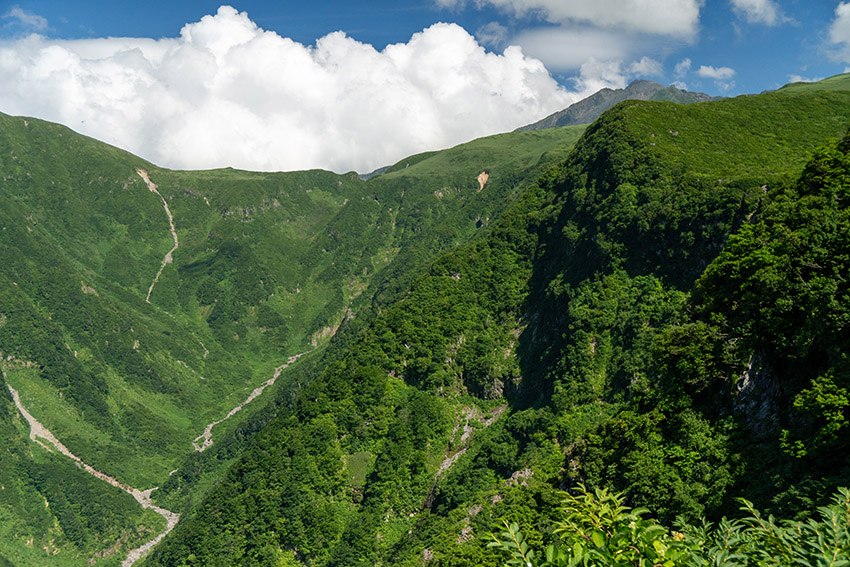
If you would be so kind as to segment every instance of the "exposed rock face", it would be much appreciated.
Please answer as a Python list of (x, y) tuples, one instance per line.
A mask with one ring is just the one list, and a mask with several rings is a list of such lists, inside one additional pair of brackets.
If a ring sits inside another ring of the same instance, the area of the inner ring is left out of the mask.
[(743, 373), (737, 385), (737, 393), (734, 403), (734, 411), (743, 417), (753, 433), (760, 437), (764, 437), (775, 431), (779, 425), (778, 418), (778, 409), (782, 394), (782, 389), (779, 378), (772, 370), (763, 353), (757, 350), (751, 356), (746, 369)]

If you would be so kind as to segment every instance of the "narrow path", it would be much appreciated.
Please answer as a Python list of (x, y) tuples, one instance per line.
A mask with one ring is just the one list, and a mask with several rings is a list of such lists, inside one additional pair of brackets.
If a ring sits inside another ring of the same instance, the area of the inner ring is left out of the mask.
[(149, 288), (146, 299), (146, 303), (150, 303), (150, 297), (154, 287), (158, 281), (166, 265), (173, 262), (173, 252), (178, 248), (179, 244), (177, 233), (172, 214), (164, 197), (157, 191), (157, 185), (150, 180), (147, 171), (137, 167), (136, 172), (141, 177), (148, 187), (150, 191), (159, 196), (162, 202), (169, 221), (170, 227), (174, 242), (174, 246), (170, 249), (163, 260), (159, 270)]
[[(230, 418), (243, 409), (243, 407), (262, 394), (267, 387), (273, 385), (283, 370), (296, 361), (306, 353), (299, 353), (288, 358), (287, 362), (281, 365), (276, 368), (272, 377), (258, 387), (254, 389), (248, 397), (241, 403), (229, 411), (227, 415), (223, 418), (207, 425), (203, 433), (194, 439), (193, 444), (195, 451), (202, 452), (213, 444), (212, 435), (212, 428)], [(202, 438), (203, 440), (200, 444), (198, 443)]]
[(116, 479), (97, 470), (84, 462), (59, 441), (53, 434), (29, 413), (22, 403), (18, 393), (7, 381), (7, 386), (18, 409), (30, 426), (30, 439), (39, 444), (50, 452), (51, 450), (42, 440), (46, 441), (60, 453), (76, 462), (77, 466), (99, 479), (130, 494), (144, 508), (149, 508), (164, 517), (168, 525), (164, 531), (138, 548), (131, 550), (126, 558), (122, 563), (122, 567), (130, 567), (170, 532), (175, 526), (180, 518), (178, 514), (157, 506), (151, 501), (151, 494), (157, 487), (142, 491), (120, 482)]

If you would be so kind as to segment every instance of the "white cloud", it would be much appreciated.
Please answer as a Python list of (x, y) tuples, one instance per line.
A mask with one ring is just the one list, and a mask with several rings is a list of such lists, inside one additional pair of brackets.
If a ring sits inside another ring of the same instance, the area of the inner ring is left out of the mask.
[[(589, 24), (600, 27), (624, 29), (640, 33), (654, 34), (684, 38), (692, 38), (697, 34), (700, 11), (704, 0), (523, 0), (474, 0), (479, 7), (488, 4), (502, 9), (519, 17), (537, 15), (553, 23)], [(444, 7), (453, 7), (465, 5), (467, 0), (435, 0), (438, 5)]]
[(735, 81), (731, 80), (734, 77), (736, 73), (734, 69), (727, 67), (717, 67), (702, 65), (697, 71), (697, 76), (704, 78), (713, 79), (715, 83), (716, 88), (722, 92), (727, 92), (735, 87)]
[(686, 58), (677, 63), (674, 69), (675, 76), (678, 78), (684, 77), (689, 71), (691, 67), (692, 63), (691, 58)]
[(787, 76), (790, 83), (804, 82), (808, 83), (809, 82), (817, 82), (823, 79), (822, 77), (818, 78), (813, 78), (805, 77), (796, 74), (792, 74)]
[(732, 78), (735, 74), (734, 69), (727, 67), (716, 67), (703, 65), (697, 70), (697, 74), (701, 77), (717, 80), (727, 80)]
[(835, 17), (830, 26), (828, 34), (830, 42), (838, 48), (830, 53), (830, 57), (835, 60), (846, 63), (850, 62), (850, 2), (842, 2), (835, 8)]
[(43, 17), (23, 9), (18, 5), (13, 5), (1, 18), (14, 20), (17, 25), (29, 31), (39, 32), (43, 31), (47, 28), (48, 24), (47, 20)]
[(496, 47), (501, 47), (507, 42), (508, 36), (508, 28), (494, 21), (486, 24), (480, 28), (475, 34), (477, 39), (482, 45)]
[(577, 89), (581, 94), (583, 98), (592, 94), (604, 88), (619, 89), (625, 88), (628, 83), (628, 78), (621, 70), (621, 65), (619, 61), (598, 61), (591, 57), (590, 60), (581, 66), (579, 77), (575, 79)]
[(612, 31), (592, 28), (546, 27), (526, 30), (512, 38), (512, 42), (520, 45), (527, 54), (543, 61), (549, 69), (555, 72), (575, 71), (592, 58), (600, 60), (624, 60), (635, 48), (634, 42), (623, 35)]
[[(339, 171), (368, 171), (416, 152), (448, 146), (480, 136), (514, 129), (565, 107), (580, 97), (558, 85), (541, 61), (526, 55), (520, 47), (508, 47), (502, 55), (486, 52), (471, 35), (455, 24), (436, 24), (412, 36), (408, 42), (390, 45), (381, 52), (338, 31), (321, 38), (311, 47), (257, 27), (245, 14), (223, 6), (216, 14), (184, 26), (178, 38), (57, 41), (34, 35), (21, 40), (0, 42), (0, 112), (32, 115), (66, 124), (79, 131), (127, 149), (161, 165), (177, 168), (235, 167), (260, 170), (283, 170), (319, 167)], [(588, 71), (587, 83), (606, 80), (604, 71), (597, 77)]]
[(644, 55), (640, 60), (635, 62), (630, 65), (629, 70), (632, 74), (640, 76), (659, 76), (663, 75), (663, 67), (661, 63)]
[(789, 21), (784, 15), (774, 0), (730, 0), (730, 3), (736, 13), (750, 23), (758, 23), (773, 26)]

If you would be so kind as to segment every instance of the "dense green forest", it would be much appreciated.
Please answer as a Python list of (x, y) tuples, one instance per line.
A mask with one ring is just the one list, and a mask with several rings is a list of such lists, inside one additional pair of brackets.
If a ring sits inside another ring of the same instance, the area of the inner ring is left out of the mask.
[[(486, 537), (503, 519), (523, 525), (526, 539), (536, 546), (550, 541), (561, 489), (581, 483), (621, 491), (631, 504), (648, 507), (660, 522), (739, 515), (737, 497), (745, 496), (761, 509), (791, 518), (810, 515), (849, 479), (843, 415), (847, 406), (846, 335), (846, 226), (839, 189), (846, 169), (842, 146), (830, 141), (847, 132), (849, 92), (771, 94), (693, 105), (627, 102), (608, 112), (589, 128), (565, 162), (540, 176), (482, 239), (436, 259), (399, 300), (375, 302), (374, 309), (344, 326), (309, 382), (285, 392), (275, 419), (253, 438), (237, 463), (146, 565), (261, 565), (295, 561), (313, 565), (497, 565), (505, 559)], [(179, 493), (181, 479), (171, 479), (163, 494)]]
[[(511, 559), (510, 538), (569, 565), (598, 559), (617, 545), (602, 539), (575, 561), (574, 541), (557, 528), (582, 520), (561, 503), (606, 501), (684, 559), (688, 545), (721, 537), (702, 521), (750, 527), (755, 510), (800, 522), (827, 518), (821, 506), (840, 507), (841, 487), (850, 485), (847, 436), (850, 236), (850, 92), (835, 78), (821, 85), (696, 104), (632, 101), (619, 104), (589, 126), (506, 134), (408, 158), (369, 179), (318, 171), (281, 174), (167, 171), (55, 125), (1, 116), (0, 137), (12, 150), (1, 155), (0, 343), (5, 381), (20, 392), (25, 405), (84, 461), (138, 488), (156, 487), (155, 502), (182, 515), (176, 527), (142, 565), (500, 565)], [(145, 535), (162, 529), (162, 518), (27, 440), (27, 429), (2, 384), (0, 423), (11, 448), (0, 456), (3, 539), (0, 556), (19, 566), (48, 564), (54, 549), (65, 562), (115, 563)], [(201, 432), (275, 374), (281, 377), (265, 394), (213, 430), (211, 447), (193, 450)], [(151, 191), (136, 168), (144, 170), (160, 193)], [(762, 541), (741, 526), (742, 541)]]
[[(484, 138), (449, 150), (408, 158), (372, 180), (320, 171), (271, 174), (224, 170), (197, 172), (167, 171), (62, 127), (33, 119), (0, 116), (2, 190), (0, 194), (0, 282), (0, 340), (4, 381), (21, 393), (22, 403), (74, 453), (96, 469), (142, 490), (162, 484), (202, 444), (205, 427), (222, 419), (280, 369), (284, 383), (299, 364), (282, 368), (295, 355), (322, 350), (343, 320), (354, 317), (376, 294), (395, 295), (440, 252), (477, 237), (522, 192), (525, 181), (566, 155), (584, 128)], [(37, 494), (79, 503), (78, 486), (53, 469), (49, 490), (36, 461), (7, 467), (10, 507), (3, 512), (9, 537), (0, 542), (0, 554), (18, 563), (38, 565), (37, 553), (65, 561), (115, 561), (128, 545), (114, 546), (116, 532), (143, 529), (141, 511), (127, 498), (134, 513), (107, 529), (64, 514), (57, 504), (31, 517), (27, 511)], [(273, 414), (266, 395), (212, 429), (206, 480), (217, 478), (239, 453), (231, 438), (245, 439)], [(26, 458), (26, 424), (12, 406), (6, 417)], [(206, 491), (207, 482), (201, 480), (180, 494), (180, 506)], [(144, 521), (160, 529), (161, 518), (146, 513)]]

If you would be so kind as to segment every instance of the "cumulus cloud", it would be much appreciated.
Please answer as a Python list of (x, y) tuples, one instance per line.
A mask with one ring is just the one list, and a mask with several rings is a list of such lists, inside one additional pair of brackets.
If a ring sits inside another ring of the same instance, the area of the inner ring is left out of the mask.
[(730, 0), (733, 9), (739, 16), (744, 18), (748, 23), (757, 23), (772, 26), (788, 21), (774, 0)]
[(690, 58), (685, 58), (676, 64), (674, 69), (674, 73), (677, 78), (681, 78), (685, 76), (689, 71), (691, 67), (692, 63)]
[(527, 54), (545, 62), (547, 67), (556, 72), (575, 71), (592, 58), (600, 60), (622, 60), (628, 57), (635, 47), (630, 39), (613, 31), (593, 28), (552, 27), (527, 29), (512, 38), (512, 42), (519, 44)]
[(735, 87), (735, 82), (731, 80), (735, 75), (736, 73), (734, 69), (727, 67), (717, 67), (702, 65), (697, 71), (697, 75), (703, 78), (713, 79), (717, 88), (725, 93)]
[(29, 31), (41, 32), (47, 29), (48, 23), (46, 19), (41, 16), (23, 9), (18, 5), (13, 5), (6, 13), (2, 15), (2, 19), (7, 20), (5, 27), (12, 26)]
[(577, 88), (584, 96), (588, 96), (604, 88), (619, 89), (625, 88), (628, 83), (628, 77), (621, 71), (621, 63), (618, 61), (597, 61), (594, 57), (581, 66), (580, 73), (578, 77), (574, 79)]
[(727, 67), (716, 67), (703, 65), (698, 69), (697, 73), (700, 77), (713, 79), (716, 80), (727, 80), (732, 78), (735, 74), (734, 69)]
[(640, 60), (635, 62), (630, 65), (629, 69), (632, 74), (640, 76), (659, 76), (663, 75), (663, 67), (661, 63), (644, 55)]
[(846, 63), (850, 63), (850, 2), (842, 2), (835, 8), (835, 17), (830, 26), (828, 34), (830, 43), (836, 46), (836, 49), (830, 53), (831, 58), (837, 61)]
[[(590, 24), (597, 27), (626, 29), (634, 32), (688, 38), (694, 37), (698, 30), (700, 10), (704, 0), (654, 0), (650, 3), (646, 0), (595, 0), (591, 2), (584, 0), (473, 0), (479, 7), (488, 4), (520, 17), (531, 16), (538, 16), (554, 23), (573, 23)], [(468, 0), (435, 0), (438, 5), (444, 7), (455, 7), (467, 4)]]
[(496, 48), (504, 46), (508, 39), (508, 28), (494, 21), (486, 24), (477, 31), (475, 35), (478, 40), (482, 45), (496, 47)]
[(436, 24), (412, 36), (408, 42), (390, 45), (381, 52), (340, 32), (330, 33), (309, 47), (260, 28), (244, 13), (223, 5), (216, 13), (184, 26), (178, 38), (142, 39), (51, 40), (37, 35), (0, 43), (0, 112), (37, 116), (66, 124), (79, 131), (127, 149), (161, 165), (176, 168), (236, 167), (259, 170), (286, 170), (318, 167), (338, 171), (367, 171), (424, 150), (445, 147), (483, 135), (514, 129), (574, 103), (580, 97), (558, 85), (540, 60), (527, 56), (520, 47), (509, 47), (501, 54), (489, 53), (466, 31), (454, 24)]

